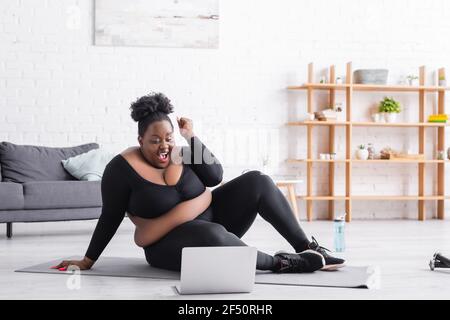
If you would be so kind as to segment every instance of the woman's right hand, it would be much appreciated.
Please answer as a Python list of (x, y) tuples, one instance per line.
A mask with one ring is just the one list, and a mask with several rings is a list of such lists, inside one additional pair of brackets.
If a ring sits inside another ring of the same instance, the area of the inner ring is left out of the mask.
[(94, 263), (94, 261), (86, 257), (84, 259), (80, 260), (65, 260), (57, 265), (50, 268), (54, 269), (58, 269), (60, 271), (65, 271), (67, 270), (69, 266), (73, 265), (77, 266), (80, 270), (86, 270), (91, 269)]

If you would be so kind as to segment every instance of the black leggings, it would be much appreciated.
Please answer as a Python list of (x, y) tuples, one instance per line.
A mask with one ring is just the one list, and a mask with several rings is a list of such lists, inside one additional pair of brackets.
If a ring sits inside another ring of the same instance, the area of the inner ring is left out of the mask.
[[(241, 175), (226, 183), (212, 190), (212, 201), (209, 207), (194, 220), (181, 224), (172, 230), (157, 242), (144, 248), (146, 258), (149, 264), (155, 267), (179, 271), (181, 266), (182, 247), (229, 246), (247, 246), (244, 242), (240, 239), (252, 225), (258, 213), (276, 229), (292, 246), (297, 253), (307, 248), (309, 241), (300, 226), (284, 196), (270, 177), (255, 170)], [(276, 262), (274, 257), (258, 250), (256, 268), (260, 270), (273, 270)]]

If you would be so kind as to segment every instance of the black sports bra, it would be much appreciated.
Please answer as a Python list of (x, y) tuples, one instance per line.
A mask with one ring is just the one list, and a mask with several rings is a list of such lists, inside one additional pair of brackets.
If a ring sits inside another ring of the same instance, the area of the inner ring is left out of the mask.
[(206, 188), (203, 183), (188, 164), (183, 164), (182, 173), (178, 181), (175, 185), (164, 185), (154, 183), (140, 176), (121, 154), (117, 155), (119, 161), (125, 164), (120, 166), (125, 167), (123, 172), (130, 177), (129, 182), (131, 187), (128, 205), (126, 211), (134, 215), (144, 218), (155, 218), (167, 212), (177, 204), (183, 201), (195, 198), (204, 192)]
[[(101, 183), (102, 205), (102, 212), (96, 227), (86, 254), (87, 257), (96, 261), (115, 233), (124, 217), (126, 212), (144, 218), (155, 218), (167, 212), (179, 203), (196, 197), (203, 193), (207, 187), (215, 186), (222, 181), (223, 169), (220, 163), (201, 141), (195, 136), (189, 140), (189, 146), (181, 149), (183, 159), (189, 159), (188, 163), (183, 163), (182, 173), (176, 185), (163, 185), (152, 182), (142, 177), (128, 162), (121, 154), (116, 155), (106, 166)], [(202, 151), (202, 155), (206, 153), (210, 154), (214, 161), (208, 160), (206, 164), (201, 158), (198, 164), (194, 164), (194, 147)]]

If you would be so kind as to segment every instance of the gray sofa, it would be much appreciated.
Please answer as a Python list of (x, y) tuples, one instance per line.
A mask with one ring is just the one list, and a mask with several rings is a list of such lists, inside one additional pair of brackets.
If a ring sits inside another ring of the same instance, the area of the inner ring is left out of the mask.
[(78, 181), (64, 169), (61, 160), (69, 158), (99, 147), (96, 143), (85, 144), (73, 147), (58, 148), (26, 145), (18, 145), (7, 142), (0, 142), (0, 223), (7, 223), (7, 237), (12, 238), (12, 223), (17, 222), (34, 222), (80, 220), (96, 219), (100, 216), (102, 204), (100, 186), (100, 181)]

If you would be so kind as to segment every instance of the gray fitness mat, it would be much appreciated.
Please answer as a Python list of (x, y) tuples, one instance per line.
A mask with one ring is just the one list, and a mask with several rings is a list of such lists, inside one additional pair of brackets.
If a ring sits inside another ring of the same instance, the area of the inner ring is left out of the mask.
[[(333, 287), (358, 288), (378, 288), (380, 284), (380, 272), (378, 267), (366, 266), (347, 266), (335, 271), (318, 271), (313, 273), (295, 274), (276, 274), (269, 272), (257, 271), (255, 283), (260, 284), (287, 285), (310, 286)], [(162, 269), (154, 268), (147, 264), (146, 259), (134, 258), (106, 257), (101, 257), (96, 263), (92, 269), (79, 271), (81, 275), (92, 276), (102, 276), (123, 277), (146, 278), (158, 279), (179, 280), (180, 276), (179, 272), (170, 271)], [(73, 256), (67, 258), (55, 260), (16, 270), (16, 272), (38, 273), (61, 274), (65, 275), (72, 274), (73, 270), (64, 272), (54, 269), (49, 268), (56, 265), (63, 260), (77, 260), (82, 258), (77, 256)]]

